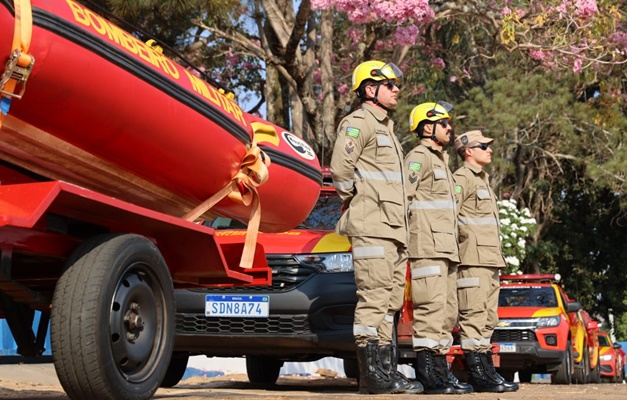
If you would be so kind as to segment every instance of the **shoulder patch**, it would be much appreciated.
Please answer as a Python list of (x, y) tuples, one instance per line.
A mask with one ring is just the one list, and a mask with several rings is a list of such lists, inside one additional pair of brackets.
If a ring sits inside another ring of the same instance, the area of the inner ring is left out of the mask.
[(360, 130), (359, 128), (351, 127), (347, 127), (346, 132), (345, 132), (347, 136), (350, 136), (354, 138), (358, 138), (360, 134)]
[(422, 164), (418, 162), (410, 162), (409, 165), (409, 170), (414, 171), (420, 172)]
[(460, 193), (462, 193), (462, 186), (460, 185), (455, 185), (455, 192), (459, 194)]

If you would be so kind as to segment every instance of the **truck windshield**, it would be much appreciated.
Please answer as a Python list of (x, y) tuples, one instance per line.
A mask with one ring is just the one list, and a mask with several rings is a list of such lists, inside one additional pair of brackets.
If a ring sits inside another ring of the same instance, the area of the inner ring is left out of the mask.
[(334, 230), (337, 222), (341, 216), (341, 199), (336, 195), (331, 196), (320, 196), (314, 208), (304, 222), (298, 227), (309, 229), (330, 230)]
[(608, 338), (605, 336), (602, 335), (598, 337), (599, 342), (599, 346), (602, 347), (609, 347), (610, 345)]
[(557, 302), (555, 292), (552, 287), (536, 287), (514, 288), (505, 288), (501, 287), (499, 295), (499, 306), (510, 306), (533, 307), (557, 307)]

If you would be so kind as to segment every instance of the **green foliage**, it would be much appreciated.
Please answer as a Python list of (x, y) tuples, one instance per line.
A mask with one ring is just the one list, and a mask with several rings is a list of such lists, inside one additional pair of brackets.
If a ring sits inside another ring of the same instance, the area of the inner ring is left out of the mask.
[(213, 7), (218, 11), (217, 3), (211, 1), (195, 0), (171, 0), (167, 1), (159, 0), (81, 0), (88, 6), (95, 4), (117, 18), (117, 22), (121, 24), (123, 28), (133, 33), (143, 40), (156, 39), (168, 46), (174, 47), (181, 46), (186, 32), (190, 29), (193, 20), (198, 17), (203, 4), (209, 7), (214, 3)]
[[(614, 322), (615, 326), (615, 330), (614, 334), (618, 342), (619, 341), (627, 341), (627, 312), (622, 312), (624, 313), (615, 316), (615, 320)], [(627, 303), (627, 299), (623, 301)]]
[(618, 195), (607, 188), (599, 187), (591, 180), (584, 180), (574, 184), (568, 182), (574, 182), (566, 177), (561, 182), (560, 190), (556, 195), (558, 201), (553, 213), (556, 221), (543, 237), (546, 253), (542, 256), (551, 260), (550, 272), (558, 272), (562, 275), (567, 292), (581, 302), (588, 311), (607, 317), (608, 309), (612, 308), (617, 316), (627, 312), (627, 249), (624, 242), (627, 237), (627, 226), (618, 219), (620, 203)]
[(583, 98), (576, 92), (581, 83), (577, 76), (568, 75), (528, 73), (503, 64), (491, 70), (489, 81), (484, 86), (471, 88), (467, 100), (456, 106), (457, 130), (481, 129), (485, 135), (496, 138), (494, 160), (492, 170), (496, 170), (498, 180), (492, 184), (497, 190), (502, 186), (502, 192), (510, 192), (525, 205), (530, 207), (540, 224), (550, 219), (551, 204), (543, 200), (550, 196), (555, 179), (564, 174), (564, 162), (587, 163), (591, 167), (582, 172), (613, 186), (616, 191), (627, 195), (627, 188), (623, 178), (627, 160), (624, 147), (624, 131), (627, 120), (616, 104), (606, 104), (605, 96), (611, 96), (599, 89), (600, 93), (596, 98)]

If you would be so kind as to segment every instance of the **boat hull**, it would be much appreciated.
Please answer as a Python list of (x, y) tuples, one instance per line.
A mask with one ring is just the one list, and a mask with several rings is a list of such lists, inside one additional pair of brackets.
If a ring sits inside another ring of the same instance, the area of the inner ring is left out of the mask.
[[(48, 179), (61, 179), (159, 211), (178, 216), (182, 216), (227, 185), (240, 169), (242, 160), (255, 138), (254, 122), (276, 128), (278, 141), (265, 135), (259, 135), (259, 145), (270, 156), (269, 178), (259, 189), (261, 204), (261, 231), (276, 232), (290, 229), (304, 220), (316, 201), (322, 179), (317, 158), (306, 143), (304, 152), (290, 144), (295, 136), (244, 112), (237, 103), (187, 70), (90, 10), (71, 0), (46, 1), (33, 0), (33, 31), (29, 52), (36, 60), (22, 99), (13, 99), (0, 133), (0, 158)], [(0, 0), (0, 54), (3, 64), (11, 51), (14, 19), (11, 1)], [(247, 222), (251, 208), (226, 197), (203, 216), (223, 215)]]

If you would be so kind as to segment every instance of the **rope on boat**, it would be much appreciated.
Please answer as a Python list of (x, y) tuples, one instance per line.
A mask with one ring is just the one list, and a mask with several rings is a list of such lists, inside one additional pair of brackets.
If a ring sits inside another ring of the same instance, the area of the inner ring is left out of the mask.
[(185, 215), (183, 219), (194, 221), (224, 198), (227, 197), (236, 202), (251, 207), (243, 252), (240, 262), (240, 267), (248, 269), (252, 267), (261, 217), (261, 205), (257, 187), (265, 183), (269, 176), (268, 168), (271, 162), (269, 157), (256, 145), (254, 138), (251, 146), (242, 160), (239, 171), (226, 186)]
[(32, 7), (29, 0), (14, 0), (15, 20), (12, 51), (6, 64), (5, 70), (0, 78), (0, 127), (1, 127), (4, 116), (7, 115), (13, 98), (21, 98), (24, 94), (26, 82), (29, 76), (35, 61), (33, 56), (28, 53), (32, 37)]

